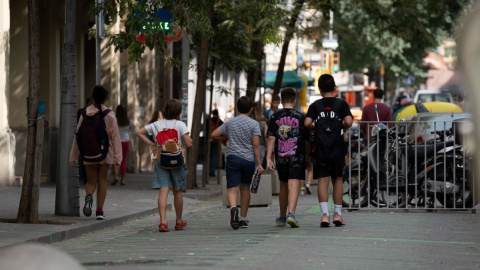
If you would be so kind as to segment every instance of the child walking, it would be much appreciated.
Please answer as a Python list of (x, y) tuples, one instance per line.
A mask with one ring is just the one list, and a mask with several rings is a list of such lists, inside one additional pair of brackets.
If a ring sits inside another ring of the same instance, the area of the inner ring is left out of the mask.
[[(103, 118), (108, 136), (109, 146), (107, 155), (103, 160), (93, 162), (83, 161), (86, 170), (87, 180), (85, 187), (86, 192), (85, 203), (83, 210), (84, 215), (88, 217), (92, 215), (93, 195), (97, 190), (97, 199), (96, 220), (105, 220), (103, 208), (106, 197), (107, 185), (107, 176), (110, 165), (119, 165), (122, 161), (122, 149), (121, 142), (116, 119), (114, 112), (108, 109), (104, 104), (107, 99), (108, 93), (107, 89), (103, 85), (98, 85), (94, 87), (92, 95), (93, 104), (89, 106), (82, 112), (77, 125), (77, 132), (81, 127), (82, 123), (86, 117), (92, 117), (99, 113)], [(75, 137), (72, 146), (69, 160), (71, 165), (75, 164), (80, 153)]]
[(163, 112), (164, 119), (152, 123), (140, 129), (136, 132), (136, 136), (140, 138), (144, 142), (150, 146), (151, 153), (154, 157), (154, 173), (152, 187), (154, 189), (159, 189), (158, 206), (160, 218), (159, 231), (164, 232), (170, 231), (166, 217), (168, 192), (171, 186), (174, 197), (174, 206), (176, 214), (176, 221), (175, 230), (182, 230), (187, 226), (187, 222), (182, 219), (183, 209), (183, 199), (182, 190), (186, 188), (186, 178), (187, 170), (186, 163), (178, 169), (166, 169), (162, 168), (156, 159), (157, 151), (157, 144), (151, 141), (145, 134), (150, 134), (154, 139), (160, 131), (174, 128), (178, 133), (178, 141), (183, 143), (187, 148), (192, 146), (192, 139), (190, 138), (188, 129), (184, 122), (178, 120), (182, 110), (182, 105), (180, 101), (176, 99), (171, 99), (164, 105)]
[[(244, 228), (248, 228), (248, 221), (246, 218), (250, 201), (250, 187), (255, 170), (262, 173), (260, 141), (261, 133), (259, 123), (249, 117), (251, 113), (254, 105), (253, 100), (247, 96), (242, 96), (237, 102), (237, 108), (239, 115), (230, 119), (212, 132), (211, 137), (220, 141), (224, 137), (228, 137), (230, 144), (227, 150), (226, 166), (227, 190), (227, 197), (230, 208), (231, 206), (230, 217), (230, 223), (232, 228), (236, 230), (240, 227)], [(241, 207), (240, 219), (237, 205), (237, 197), (240, 190), (240, 202)]]
[(318, 199), (322, 213), (320, 224), (321, 227), (330, 227), (330, 215), (328, 209), (328, 186), (331, 178), (333, 188), (333, 194), (334, 208), (333, 223), (337, 226), (345, 225), (342, 215), (343, 179), (342, 181), (343, 168), (345, 164), (345, 143), (344, 138), (346, 132), (353, 122), (353, 117), (348, 104), (345, 100), (334, 97), (336, 86), (333, 76), (325, 74), (318, 79), (318, 87), (323, 98), (312, 103), (309, 107), (305, 121), (305, 126), (310, 130), (314, 130), (315, 138), (312, 153), (312, 159), (314, 166), (314, 175), (318, 176)]
[[(286, 88), (281, 91), (281, 101), (283, 108), (274, 113), (270, 118), (267, 136), (267, 166), (271, 171), (278, 170), (280, 185), (279, 199), (280, 211), (280, 216), (276, 218), (277, 225), (283, 227), (288, 223), (293, 228), (297, 228), (300, 226), (295, 216), (296, 208), (299, 194), (300, 182), (305, 180), (306, 159), (305, 146), (305, 140), (308, 140), (308, 134), (304, 126), (304, 122), (305, 116), (294, 109), (297, 101), (295, 89), (290, 88)], [(272, 158), (273, 149), (275, 149), (275, 164)]]

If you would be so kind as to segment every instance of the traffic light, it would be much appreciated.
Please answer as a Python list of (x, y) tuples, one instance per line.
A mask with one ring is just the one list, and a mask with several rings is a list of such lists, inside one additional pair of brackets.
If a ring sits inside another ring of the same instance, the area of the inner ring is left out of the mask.
[(321, 64), (321, 69), (324, 70), (330, 69), (330, 56), (328, 52), (324, 52), (322, 53)]
[(335, 51), (332, 51), (331, 54), (330, 61), (330, 66), (332, 71), (335, 72), (339, 71), (340, 63), (340, 53)]

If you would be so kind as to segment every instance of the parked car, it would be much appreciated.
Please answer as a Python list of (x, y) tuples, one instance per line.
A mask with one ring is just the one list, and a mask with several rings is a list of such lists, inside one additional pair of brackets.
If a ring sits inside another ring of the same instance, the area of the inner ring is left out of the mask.
[(440, 101), (443, 102), (453, 102), (453, 98), (451, 94), (447, 92), (440, 90), (425, 89), (423, 90), (417, 90), (414, 97), (413, 102), (413, 103), (422, 102)]
[(453, 123), (461, 122), (466, 121), (472, 121), (470, 113), (458, 113), (446, 112), (444, 113), (419, 113), (410, 119), (412, 120), (407, 121), (407, 138), (409, 143), (415, 143), (415, 141), (422, 144), (427, 143), (432, 143), (438, 138), (438, 134), (432, 134), (432, 132), (437, 131), (447, 130), (451, 128)]

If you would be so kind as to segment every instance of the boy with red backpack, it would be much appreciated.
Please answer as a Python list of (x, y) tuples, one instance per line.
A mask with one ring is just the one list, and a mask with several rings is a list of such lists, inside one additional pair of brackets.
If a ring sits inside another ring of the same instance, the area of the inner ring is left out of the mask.
[[(154, 157), (154, 172), (152, 188), (159, 189), (158, 206), (160, 218), (159, 231), (164, 232), (170, 231), (166, 216), (169, 187), (172, 187), (174, 198), (174, 204), (176, 215), (176, 221), (175, 230), (183, 230), (188, 223), (182, 219), (183, 207), (183, 199), (182, 190), (186, 188), (186, 179), (187, 169), (185, 157), (183, 153), (183, 149), (180, 145), (182, 141), (184, 146), (188, 147), (192, 147), (192, 140), (189, 135), (189, 131), (184, 122), (178, 120), (182, 110), (182, 105), (180, 101), (176, 99), (171, 99), (165, 105), (163, 109), (164, 119), (152, 123), (140, 129), (136, 132), (136, 136), (150, 146), (150, 150)], [(155, 138), (153, 143), (146, 135), (147, 133)]]
[(336, 86), (333, 76), (325, 74), (318, 79), (318, 86), (323, 98), (316, 101), (309, 106), (304, 124), (307, 129), (314, 130), (314, 140), (311, 155), (313, 165), (314, 175), (318, 175), (318, 198), (322, 214), (320, 225), (322, 227), (330, 227), (330, 217), (328, 209), (328, 186), (330, 177), (333, 185), (333, 192), (334, 210), (333, 223), (337, 226), (341, 226), (345, 224), (341, 215), (343, 191), (343, 181), (342, 176), (345, 163), (345, 144), (346, 132), (353, 122), (353, 117), (348, 104), (345, 100), (334, 97)]

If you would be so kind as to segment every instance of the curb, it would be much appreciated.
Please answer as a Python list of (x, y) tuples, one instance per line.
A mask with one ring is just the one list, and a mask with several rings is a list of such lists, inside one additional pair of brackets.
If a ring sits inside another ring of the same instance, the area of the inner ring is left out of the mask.
[[(25, 241), (26, 243), (33, 242), (46, 244), (50, 244), (78, 237), (87, 233), (93, 232), (99, 230), (120, 225), (128, 221), (140, 218), (147, 216), (156, 214), (158, 212), (158, 208), (154, 208), (152, 209), (143, 211), (124, 216), (106, 220), (91, 224), (68, 229), (28, 240)], [(172, 205), (168, 203), (167, 210), (172, 210)]]

